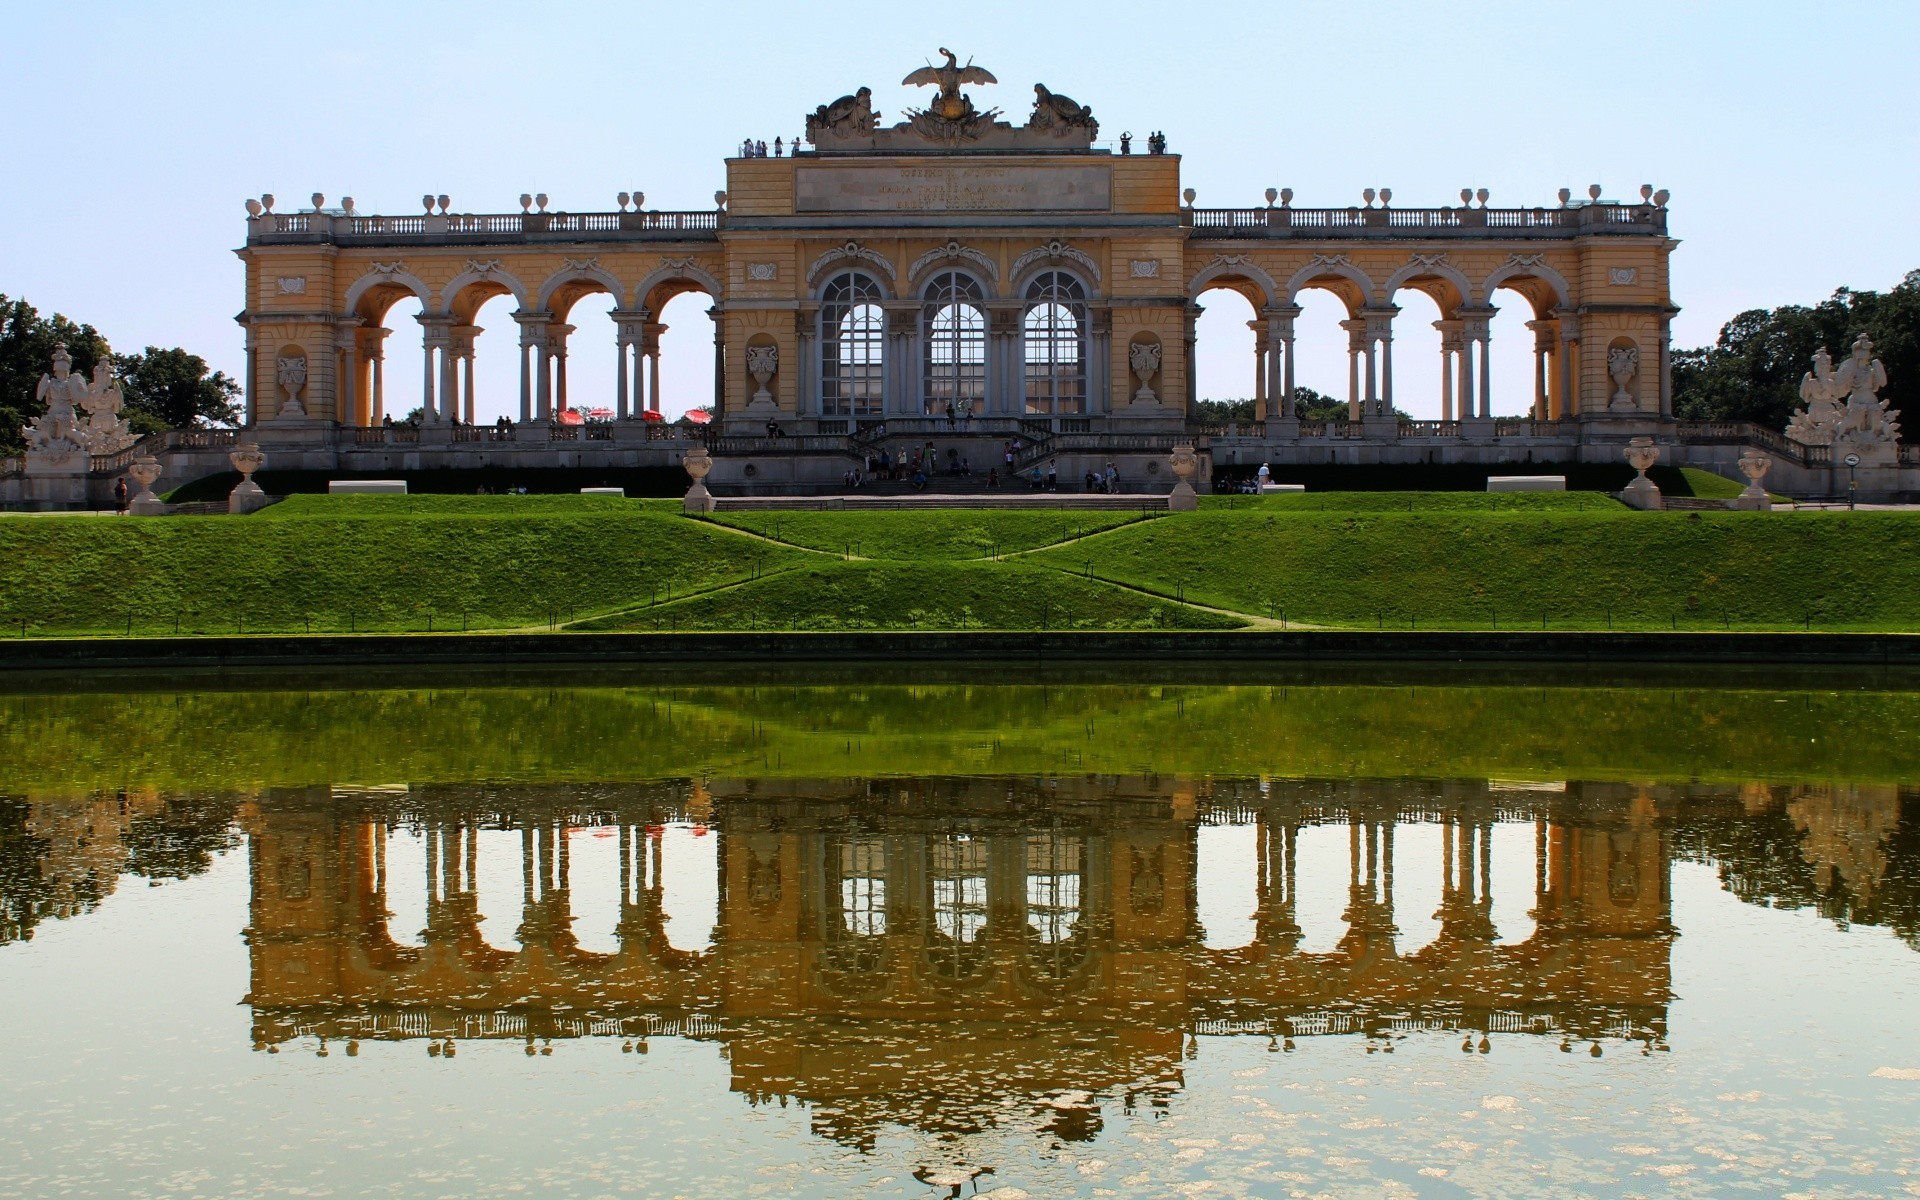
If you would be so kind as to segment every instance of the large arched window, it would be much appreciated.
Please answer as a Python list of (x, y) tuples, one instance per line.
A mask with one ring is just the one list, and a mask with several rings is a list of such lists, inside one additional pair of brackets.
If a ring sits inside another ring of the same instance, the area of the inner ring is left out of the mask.
[(1078, 280), (1063, 272), (1047, 271), (1038, 275), (1026, 289), (1027, 307), (1023, 323), (1026, 409), (1029, 414), (1082, 413), (1087, 411), (1087, 356), (1085, 352), (1086, 309), (1084, 289)]
[(824, 416), (877, 416), (883, 413), (883, 355), (885, 324), (881, 290), (870, 277), (849, 271), (833, 278), (825, 290), (820, 314), (821, 368), (821, 411)]
[(945, 415), (950, 404), (962, 416), (983, 412), (985, 397), (986, 363), (986, 325), (983, 290), (977, 281), (959, 272), (944, 272), (931, 281), (924, 293), (924, 411), (929, 415)]

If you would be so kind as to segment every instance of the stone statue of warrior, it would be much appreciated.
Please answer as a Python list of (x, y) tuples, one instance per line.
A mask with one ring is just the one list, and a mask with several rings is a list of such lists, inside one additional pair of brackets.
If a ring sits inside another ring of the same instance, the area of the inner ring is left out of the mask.
[(71, 374), (71, 358), (64, 343), (56, 343), (52, 357), (50, 374), (43, 374), (35, 390), (35, 400), (45, 405), (45, 412), (23, 431), (30, 446), (36, 449), (54, 449), (69, 443), (77, 447), (81, 441), (76, 431), (78, 407), (87, 396), (85, 381)]

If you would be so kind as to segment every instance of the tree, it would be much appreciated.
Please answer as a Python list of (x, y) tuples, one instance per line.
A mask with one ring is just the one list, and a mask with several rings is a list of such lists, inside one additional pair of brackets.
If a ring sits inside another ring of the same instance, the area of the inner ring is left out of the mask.
[[(1198, 400), (1191, 406), (1190, 419), (1208, 422), (1249, 422), (1255, 419), (1255, 401), (1250, 398), (1225, 400)], [(1345, 419), (1347, 407), (1345, 403), (1332, 400), (1309, 387), (1297, 386), (1295, 390), (1296, 415), (1301, 419), (1314, 420)], [(1273, 413), (1276, 417), (1280, 415), (1276, 404)]]
[[(1824, 345), (1836, 360), (1845, 357), (1858, 334), (1867, 333), (1888, 370), (1889, 384), (1880, 394), (1894, 409), (1907, 409), (1909, 397), (1920, 399), (1920, 270), (1915, 270), (1887, 293), (1840, 288), (1827, 300), (1812, 307), (1793, 305), (1742, 312), (1724, 324), (1714, 346), (1673, 352), (1672, 365), (1675, 414), (1685, 420), (1749, 420), (1770, 429), (1783, 430), (1800, 402), (1798, 388), (1815, 352)], [(1920, 440), (1920, 413), (1915, 413), (1902, 434)]]
[(65, 343), (72, 360), (72, 371), (83, 376), (89, 375), (96, 361), (111, 354), (107, 340), (92, 326), (73, 322), (59, 313), (45, 318), (25, 299), (11, 299), (0, 293), (0, 452), (16, 453), (25, 447), (21, 429), (45, 409), (33, 396), (39, 380), (49, 371), (55, 345)]
[(182, 428), (207, 423), (233, 426), (240, 419), (240, 385), (222, 372), (210, 371), (204, 359), (179, 348), (165, 349), (149, 346), (139, 355), (115, 355), (113, 361), (126, 401), (126, 417), (136, 432), (144, 434), (170, 428)]

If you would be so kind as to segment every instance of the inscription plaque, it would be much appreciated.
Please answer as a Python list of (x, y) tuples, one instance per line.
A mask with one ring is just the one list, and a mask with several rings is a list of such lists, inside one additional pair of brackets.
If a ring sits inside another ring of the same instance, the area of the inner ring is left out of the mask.
[(868, 165), (803, 166), (796, 169), (796, 212), (1108, 211), (1111, 203), (1111, 175), (1105, 165), (1009, 166), (932, 164), (924, 166), (890, 166)]

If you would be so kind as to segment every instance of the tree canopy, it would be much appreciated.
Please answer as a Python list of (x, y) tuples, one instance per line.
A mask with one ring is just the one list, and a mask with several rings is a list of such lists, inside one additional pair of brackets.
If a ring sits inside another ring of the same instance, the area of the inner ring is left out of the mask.
[(66, 344), (74, 373), (87, 377), (100, 359), (108, 360), (120, 382), (126, 402), (125, 416), (136, 433), (145, 434), (168, 428), (205, 424), (234, 424), (239, 418), (240, 383), (218, 371), (210, 371), (204, 359), (178, 348), (147, 347), (139, 354), (117, 356), (99, 330), (56, 313), (44, 317), (29, 301), (0, 294), (0, 452), (18, 452), (24, 445), (21, 429), (45, 409), (33, 396), (40, 378), (49, 371), (55, 345)]
[[(1675, 415), (1687, 420), (1749, 420), (1773, 430), (1782, 430), (1801, 403), (1798, 392), (1801, 379), (1811, 368), (1812, 355), (1824, 345), (1837, 361), (1846, 355), (1858, 334), (1866, 332), (1887, 369), (1890, 383), (1879, 394), (1896, 409), (1910, 409), (1909, 398), (1920, 398), (1920, 270), (1914, 270), (1887, 293), (1839, 288), (1829, 299), (1811, 307), (1793, 305), (1742, 312), (1724, 324), (1714, 346), (1673, 352), (1672, 367)], [(1904, 438), (1920, 438), (1920, 412), (1904, 423)]]

